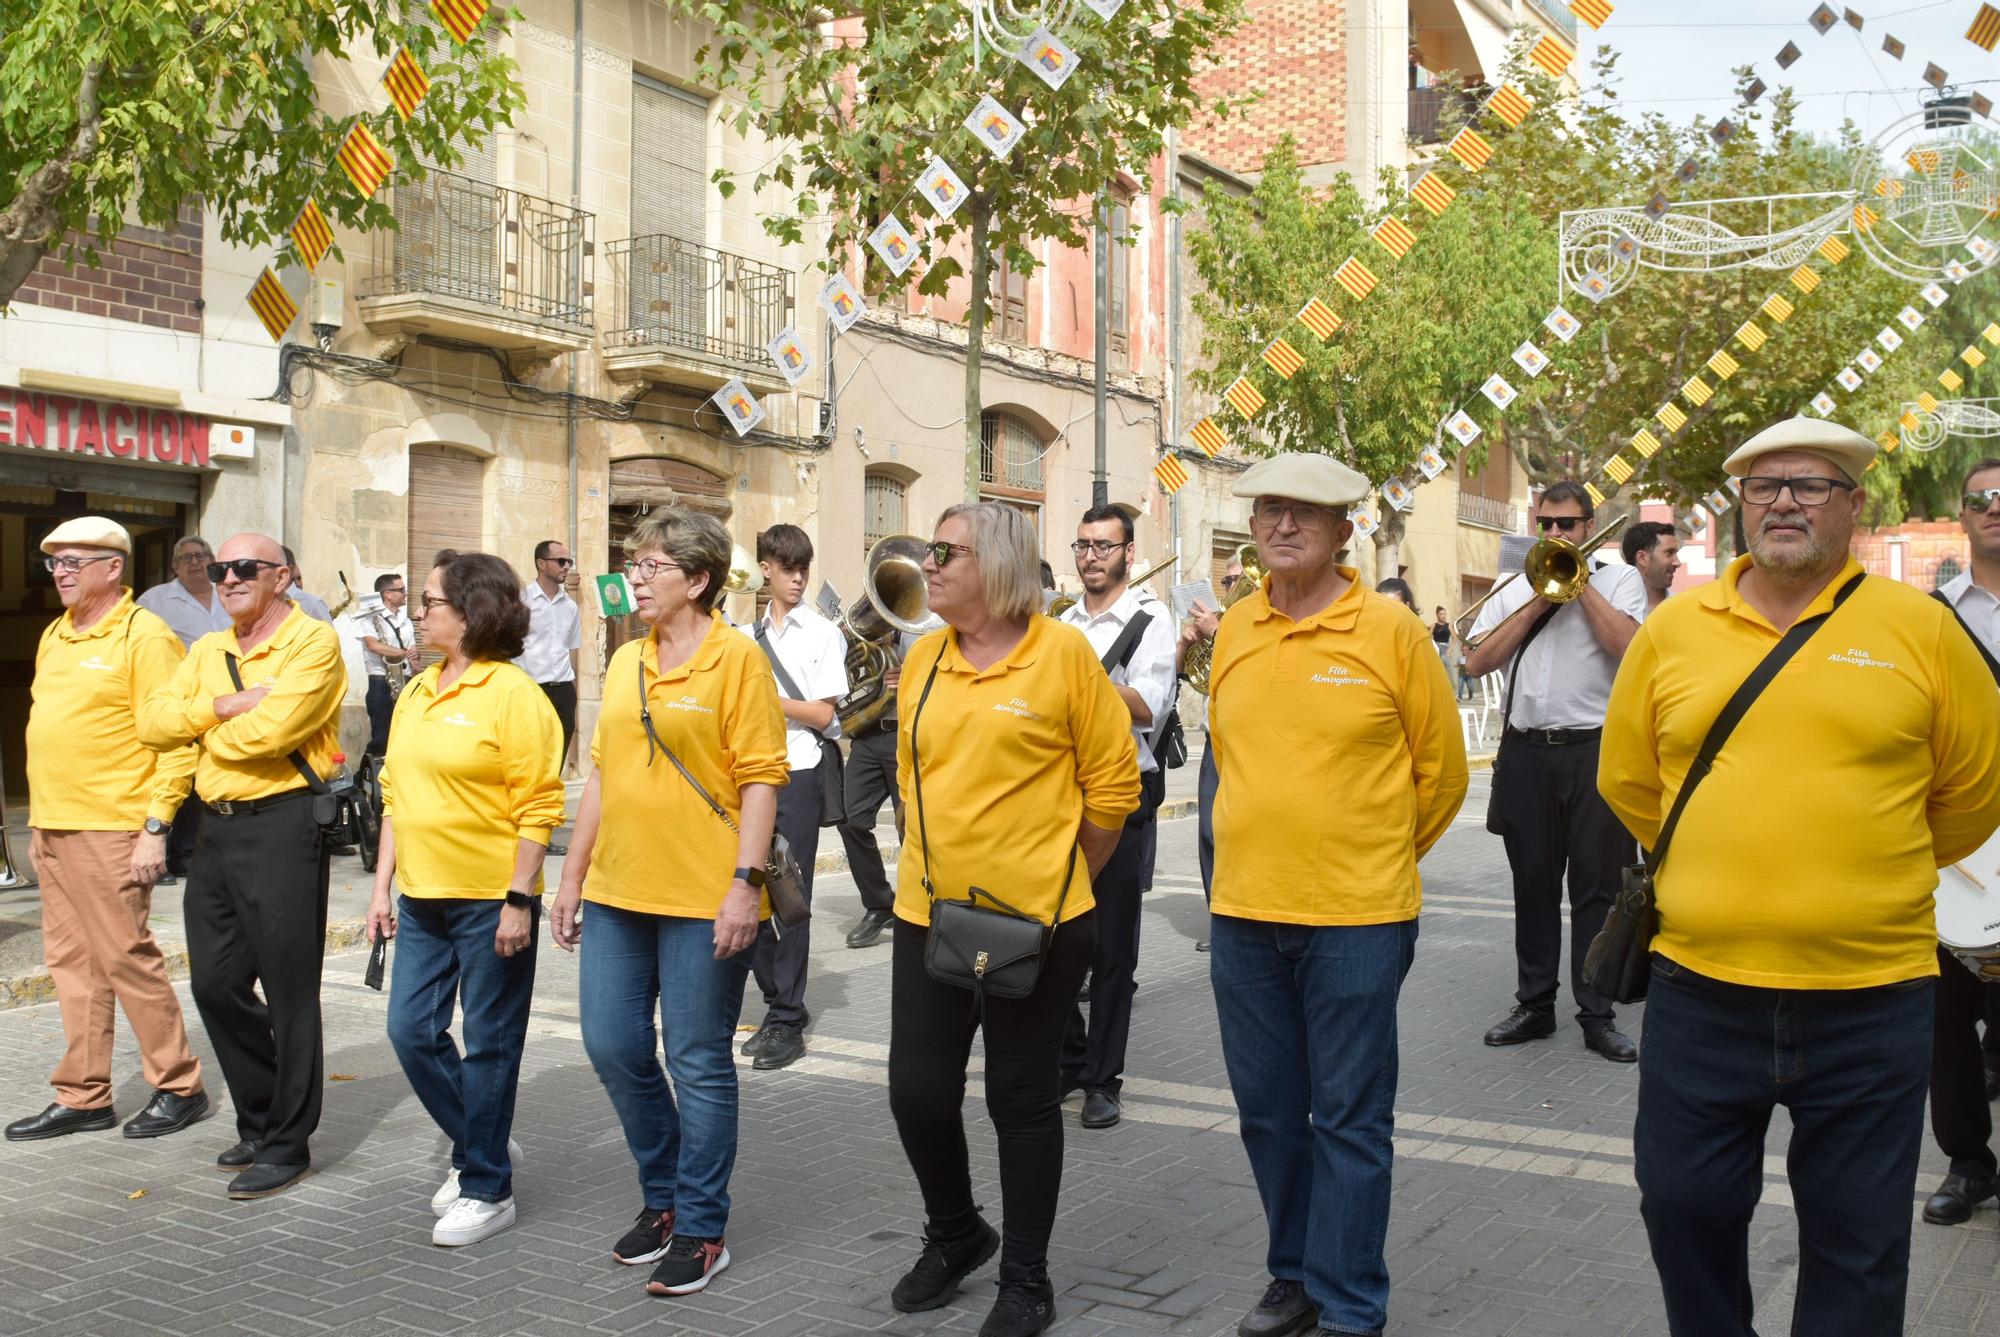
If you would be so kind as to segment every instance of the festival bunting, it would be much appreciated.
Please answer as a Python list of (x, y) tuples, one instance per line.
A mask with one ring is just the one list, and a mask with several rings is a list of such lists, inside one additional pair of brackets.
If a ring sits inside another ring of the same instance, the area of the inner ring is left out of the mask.
[(343, 141), (336, 154), (337, 160), (354, 186), (364, 198), (372, 197), (393, 170), (394, 160), (369, 129), (365, 122), (357, 121)]
[(272, 340), (278, 343), (299, 314), (299, 307), (270, 268), (266, 267), (261, 272), (249, 294), (249, 304)]
[(331, 247), (333, 240), (331, 229), (315, 199), (308, 198), (289, 230), (297, 255), (308, 270), (313, 271)]
[(489, 0), (431, 0), (430, 6), (439, 21), (461, 46), (469, 41), (473, 33), (485, 17), (490, 7)]
[(388, 66), (382, 81), (396, 110), (404, 121), (409, 120), (427, 95), (430, 84), (429, 78), (416, 61), (406, 46), (400, 50)]

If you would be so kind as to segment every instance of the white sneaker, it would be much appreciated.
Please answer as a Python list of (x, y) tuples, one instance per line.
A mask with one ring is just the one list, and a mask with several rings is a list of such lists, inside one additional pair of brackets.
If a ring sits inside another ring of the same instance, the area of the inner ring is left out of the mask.
[(433, 1245), (446, 1247), (458, 1247), (477, 1243), (515, 1224), (517, 1216), (514, 1200), (510, 1198), (497, 1204), (466, 1198), (457, 1199), (431, 1232)]
[[(451, 1169), (444, 1182), (431, 1200), (431, 1208), (434, 1214), (442, 1219), (454, 1204), (460, 1200), (459, 1170)], [(519, 1143), (510, 1137), (508, 1144), (511, 1167), (518, 1167), (523, 1158), (523, 1151)]]

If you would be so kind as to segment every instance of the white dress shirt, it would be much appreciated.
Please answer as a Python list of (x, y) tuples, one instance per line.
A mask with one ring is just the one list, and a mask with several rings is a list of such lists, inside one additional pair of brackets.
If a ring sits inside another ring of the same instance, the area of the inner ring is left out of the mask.
[(233, 624), (221, 601), (219, 591), (211, 587), (209, 607), (205, 607), (177, 578), (151, 588), (138, 598), (139, 605), (163, 619), (187, 647), (209, 632), (226, 629)]
[[(1523, 653), (1501, 668), (1512, 677), (1512, 710), (1507, 723), (1517, 729), (1584, 729), (1602, 727), (1618, 662), (1598, 641), (1578, 600), (1562, 605)], [(1594, 569), (1589, 584), (1618, 611), (1643, 622), (1648, 606), (1644, 583), (1634, 566), (1603, 564)], [(1474, 637), (1489, 631), (1533, 596), (1528, 581), (1514, 577), (1485, 605), (1473, 626)]]
[(1167, 608), (1151, 595), (1128, 586), (1116, 601), (1099, 614), (1091, 615), (1081, 599), (1062, 615), (1061, 621), (1081, 629), (1101, 661), (1136, 613), (1144, 609), (1151, 616), (1124, 665), (1110, 670), (1113, 685), (1129, 687), (1139, 695), (1151, 714), (1151, 724), (1132, 723), (1132, 731), (1137, 747), (1140, 774), (1157, 770), (1154, 749), (1172, 707), (1176, 693), (1178, 628)]
[(386, 667), (381, 656), (368, 649), (365, 638), (372, 638), (384, 644), (408, 648), (417, 644), (414, 628), (407, 607), (392, 613), (384, 607), (357, 614), (351, 619), (367, 673), (371, 677), (386, 677)]
[(513, 662), (538, 683), (564, 683), (575, 681), (575, 670), (570, 654), (582, 645), (580, 612), (574, 600), (560, 586), (553, 597), (544, 594), (539, 580), (530, 580), (524, 588), (522, 597), (531, 614), (530, 628), (525, 640), (523, 654)]
[[(781, 627), (774, 625), (769, 611), (745, 632), (754, 638), (760, 631), (806, 700), (838, 699), (849, 690), (845, 667), (846, 643), (843, 635), (833, 623), (809, 608), (794, 608)], [(821, 764), (821, 733), (788, 717), (786, 721), (788, 768), (793, 771), (810, 770)], [(839, 737), (837, 720), (823, 733), (827, 739)], [(780, 696), (792, 697), (780, 684)]]
[(1989, 653), (2000, 659), (2000, 598), (1973, 582), (1972, 573), (1967, 571), (1938, 588)]
[(310, 617), (331, 624), (333, 619), (330, 609), (323, 599), (306, 591), (294, 582), (287, 591), (287, 596), (293, 601)]

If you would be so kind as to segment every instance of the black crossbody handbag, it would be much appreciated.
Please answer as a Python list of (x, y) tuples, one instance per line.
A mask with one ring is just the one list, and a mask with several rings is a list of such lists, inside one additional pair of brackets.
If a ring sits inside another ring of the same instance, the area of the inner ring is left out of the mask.
[(930, 923), (925, 953), (925, 968), (934, 979), (972, 991), (977, 1012), (987, 996), (1010, 999), (1023, 998), (1033, 992), (1073, 874), (1078, 848), (1073, 842), (1052, 924), (1021, 912), (982, 888), (970, 886), (965, 900), (941, 899), (931, 879), (917, 731), (942, 658), (942, 651), (932, 665), (911, 724), (912, 778), (924, 864), (923, 885), (930, 904)]
[[(350, 799), (348, 795), (335, 792), (324, 780), (315, 773), (299, 748), (288, 753), (288, 760), (305, 780), (312, 795), (312, 814), (317, 825), (328, 830), (352, 823), (352, 817), (344, 811)], [(225, 662), (231, 680), (238, 693), (246, 689), (239, 670), (237, 657), (232, 653), (225, 652)]]
[[(844, 779), (842, 756), (838, 745), (820, 734), (816, 734), (821, 749), (818, 770), (821, 780), (821, 813), (819, 823), (821, 827), (840, 825), (845, 820)], [(759, 624), (754, 637), (771, 663), (780, 687), (794, 700), (803, 701), (808, 700), (792, 678), (766, 637), (763, 627)]]
[(1748, 710), (1781, 669), (1862, 583), (1865, 574), (1856, 574), (1835, 595), (1831, 610), (1794, 624), (1735, 691), (1712, 724), (1668, 814), (1654, 846), (1641, 863), (1623, 869), (1621, 890), (1610, 908), (1604, 926), (1588, 948), (1583, 974), (1590, 986), (1620, 1005), (1644, 1001), (1650, 977), (1651, 947), (1659, 925), (1654, 885), (1690, 796), (1712, 768), (1719, 751)]
[[(771, 903), (773, 918), (779, 930), (797, 926), (810, 918), (810, 903), (805, 894), (801, 870), (791, 853), (789, 843), (782, 834), (774, 832), (765, 861), (766, 890)], [(740, 831), (738, 825), (657, 734), (650, 712), (646, 669), (641, 658), (637, 664), (640, 718), (649, 743), (647, 766), (651, 764), (654, 748), (665, 754), (686, 781), (733, 834)]]

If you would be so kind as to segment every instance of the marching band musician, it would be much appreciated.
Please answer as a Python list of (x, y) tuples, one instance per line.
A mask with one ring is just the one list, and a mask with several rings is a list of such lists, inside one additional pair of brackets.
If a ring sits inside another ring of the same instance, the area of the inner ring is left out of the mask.
[(1150, 884), (1157, 843), (1157, 812), (1165, 792), (1165, 773), (1153, 753), (1174, 702), (1177, 669), (1176, 634), (1167, 610), (1155, 597), (1128, 584), (1135, 537), (1130, 515), (1108, 503), (1085, 511), (1071, 549), (1085, 593), (1060, 619), (1081, 630), (1103, 664), (1132, 720), (1141, 792), (1139, 808), (1127, 817), (1112, 856), (1091, 883), (1097, 904), (1097, 931), (1089, 979), (1090, 1018), (1087, 1027), (1079, 1004), (1072, 1003), (1064, 1044), (1064, 1086), (1083, 1089), (1082, 1127), (1109, 1128), (1120, 1120), (1121, 1077), (1129, 1038), (1139, 947), (1142, 893)]
[(1347, 509), (1371, 491), (1365, 477), (1326, 455), (1288, 452), (1254, 464), (1235, 484), (1235, 495), (1253, 498), (1252, 534), (1268, 580), (1223, 615), (1210, 674), (1210, 749), (1218, 764), (1210, 965), (1221, 1039), (1242, 1135), (1267, 1220), (1270, 1285), (1238, 1330), (1253, 1337), (1302, 1332), (1380, 1333), (1390, 1286), (1383, 1248), (1389, 1219), (1399, 991), (1414, 956), (1420, 898), (1417, 863), (1446, 830), (1467, 793), (1467, 764), (1452, 689), (1423, 624), (1399, 605), (1370, 591), (1333, 558), (1353, 532)]
[[(1571, 982), (1586, 1047), (1613, 1062), (1634, 1062), (1638, 1049), (1615, 1025), (1612, 1002), (1585, 983), (1582, 966), (1587, 949), (1603, 925), (1623, 870), (1636, 856), (1631, 839), (1596, 791), (1599, 740), (1617, 664), (1647, 611), (1646, 593), (1638, 571), (1626, 565), (1599, 565), (1578, 597), (1564, 604), (1546, 603), (1524, 577), (1502, 586), (1475, 619), (1474, 636), (1486, 636), (1467, 656), (1465, 671), (1476, 677), (1504, 668), (1508, 706), (1492, 778), (1501, 831), (1513, 877), (1517, 979), (1516, 1007), (1483, 1035), (1488, 1046), (1513, 1045), (1553, 1036), (1562, 942), (1561, 905), (1566, 868), (1570, 901)], [(1542, 493), (1536, 513), (1540, 532), (1581, 547), (1595, 528), (1593, 502), (1581, 485), (1561, 480)], [(1531, 600), (1540, 610), (1510, 616)]]
[[(407, 593), (405, 578), (392, 572), (378, 576), (373, 585), (382, 607), (357, 615), (368, 682), (365, 703), (370, 723), (369, 755), (380, 756), (385, 752), (396, 699), (411, 673), (416, 655), (415, 629), (406, 607)], [(395, 666), (393, 687), (390, 680), (390, 664)]]
[[(1681, 786), (1706, 776), (1684, 811), (1655, 888), (1657, 912), (1634, 1142), (1641, 1208), (1675, 1337), (1749, 1337), (1753, 1313), (1747, 1236), (1764, 1181), (1764, 1139), (1774, 1104), (1790, 1111), (1789, 1175), (1801, 1239), (1792, 1332), (1833, 1335), (1902, 1332), (1908, 1278), (1911, 1187), (1917, 1168), (1938, 969), (1933, 897), (1938, 868), (1974, 853), (2000, 824), (2000, 727), (1992, 676), (1947, 611), (1895, 579), (1862, 579), (1849, 542), (1867, 497), (1857, 482), (1877, 452), (1874, 442), (1832, 422), (1796, 417), (1759, 432), (1724, 463), (1739, 480), (1749, 552), (1692, 597), (1669, 599), (1636, 633), (1609, 701), (1599, 788), (1622, 822), (1650, 850)], [(1698, 776), (1693, 765), (1722, 709), (1794, 623), (1826, 613), (1830, 617), (1766, 685)]]

